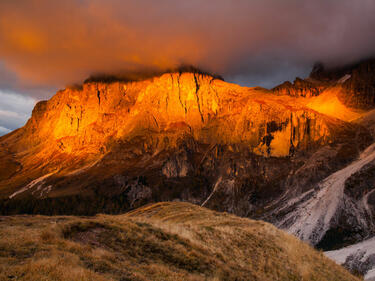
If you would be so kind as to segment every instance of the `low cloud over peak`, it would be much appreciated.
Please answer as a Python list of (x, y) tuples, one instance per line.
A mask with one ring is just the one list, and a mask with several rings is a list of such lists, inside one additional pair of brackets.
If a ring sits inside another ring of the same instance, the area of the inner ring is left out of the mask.
[[(375, 48), (374, 30), (375, 24), (375, 2), (371, 0), (330, 0), (303, 1), (299, 0), (240, 0), (236, 1), (216, 0), (201, 1), (143, 0), (135, 1), (121, 0), (70, 0), (60, 1), (38, 0), (21, 0), (17, 1), (0, 1), (0, 61), (6, 70), (17, 78), (11, 84), (10, 88), (16, 89), (20, 84), (32, 87), (51, 88), (81, 81), (93, 73), (129, 72), (150, 69), (160, 70), (175, 67), (181, 64), (190, 64), (224, 76), (227, 80), (238, 81), (246, 85), (259, 85), (269, 87), (286, 79), (292, 79), (297, 75), (306, 75), (317, 60), (333, 65), (349, 63), (364, 57), (373, 55)], [(41, 94), (37, 91), (24, 91), (40, 99)], [(0, 80), (0, 85), (6, 83)]]

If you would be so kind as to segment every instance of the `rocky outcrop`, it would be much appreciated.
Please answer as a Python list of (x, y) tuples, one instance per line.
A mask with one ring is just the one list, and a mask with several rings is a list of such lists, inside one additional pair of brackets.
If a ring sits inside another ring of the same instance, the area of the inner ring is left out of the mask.
[(375, 107), (375, 59), (369, 59), (349, 65), (331, 68), (326, 68), (321, 64), (315, 67), (309, 77), (319, 81), (323, 81), (333, 83), (340, 83), (345, 90), (341, 94), (339, 97), (342, 102), (347, 106), (359, 109), (370, 109)]
[(162, 173), (165, 177), (169, 178), (173, 178), (186, 177), (192, 168), (188, 160), (187, 153), (185, 152), (186, 153), (171, 156), (163, 165), (162, 169)]
[(345, 89), (346, 89), (347, 93), (341, 96), (341, 100), (347, 105), (355, 108), (364, 109), (370, 109), (375, 107), (375, 60), (369, 60), (371, 61), (366, 61), (360, 64), (352, 70), (349, 75), (352, 76), (342, 84)]
[(368, 59), (357, 63), (343, 66), (326, 68), (323, 64), (319, 63), (315, 65), (309, 77), (305, 79), (296, 78), (292, 84), (288, 81), (272, 89), (275, 94), (282, 95), (289, 95), (295, 97), (303, 97), (307, 98), (317, 96), (323, 93), (323, 92), (339, 85), (342, 89), (339, 94), (338, 97), (343, 104), (351, 108), (362, 110), (367, 110), (375, 108), (375, 59)]
[(288, 81), (272, 89), (273, 92), (278, 95), (287, 95), (295, 97), (304, 97), (308, 98), (312, 97), (317, 96), (326, 88), (326, 86), (306, 80), (297, 77), (293, 83), (293, 84)]

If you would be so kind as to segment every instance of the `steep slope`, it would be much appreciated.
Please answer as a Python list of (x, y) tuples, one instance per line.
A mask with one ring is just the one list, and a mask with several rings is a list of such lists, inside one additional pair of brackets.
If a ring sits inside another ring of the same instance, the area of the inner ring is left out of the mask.
[[(282, 207), (278, 212), (285, 211), (285, 207), (291, 209), (282, 220), (277, 223), (278, 226), (287, 230), (303, 240), (308, 241), (315, 245), (322, 244), (329, 247), (329, 243), (336, 242), (347, 243), (353, 240), (365, 237), (374, 232), (373, 209), (374, 206), (369, 205), (369, 197), (375, 189), (375, 185), (370, 183), (369, 178), (359, 177), (370, 185), (367, 191), (361, 189), (359, 185), (350, 186), (350, 180), (361, 171), (365, 170), (369, 164), (375, 165), (375, 144), (373, 144), (360, 154), (360, 158), (346, 167), (334, 173), (322, 181), (315, 190), (310, 190), (299, 197), (298, 200), (292, 199), (290, 203)], [(345, 238), (339, 233), (345, 231)], [(328, 230), (332, 231), (326, 236)], [(344, 229), (343, 221), (346, 224)], [(343, 237), (345, 241), (340, 241)], [(332, 239), (337, 241), (328, 241)]]
[(359, 118), (364, 115), (366, 111), (352, 108), (348, 107), (340, 101), (340, 97), (344, 91), (345, 91), (341, 85), (334, 85), (323, 90), (319, 96), (310, 99), (307, 103), (307, 107), (317, 111), (318, 112), (344, 121), (351, 122)]
[(36, 280), (262, 280), (325, 280), (330, 281), (359, 280), (341, 267), (307, 245), (267, 223), (240, 218), (224, 213), (218, 213), (188, 203), (161, 203), (141, 208), (125, 215), (116, 216), (100, 215), (92, 218), (27, 216), (1, 217), (0, 224), (0, 246), (2, 254), (0, 258), (0, 280), (14, 279), (31, 281)]

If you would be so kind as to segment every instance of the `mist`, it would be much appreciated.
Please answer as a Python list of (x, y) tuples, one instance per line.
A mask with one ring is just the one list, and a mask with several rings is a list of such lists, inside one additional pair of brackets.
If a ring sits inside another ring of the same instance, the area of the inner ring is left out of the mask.
[(0, 59), (7, 69), (23, 83), (47, 86), (58, 86), (81, 81), (91, 74), (122, 71), (139, 71), (145, 69), (162, 69), (176, 67), (181, 64), (193, 65), (235, 80), (240, 76), (243, 84), (263, 83), (269, 84), (299, 71), (306, 74), (316, 60), (332, 65), (349, 63), (374, 54), (375, 2), (370, 0), (358, 0), (355, 6), (351, 0), (311, 1), (289, 0), (241, 0), (235, 1), (217, 0), (199, 1), (195, 0), (182, 2), (168, 0), (152, 1), (148, 0), (130, 1), (69, 0), (63, 1), (33, 0), (2, 1), (0, 5)]

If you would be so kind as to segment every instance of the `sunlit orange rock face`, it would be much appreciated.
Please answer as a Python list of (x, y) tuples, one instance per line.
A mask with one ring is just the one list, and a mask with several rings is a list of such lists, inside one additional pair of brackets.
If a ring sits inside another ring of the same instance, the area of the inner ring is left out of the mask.
[[(186, 135), (190, 135), (198, 142), (212, 144), (245, 145), (252, 152), (266, 156), (288, 156), (296, 149), (303, 149), (312, 144), (328, 142), (330, 135), (330, 131), (327, 125), (327, 119), (288, 97), (279, 98), (262, 88), (243, 88), (208, 76), (195, 73), (173, 73), (141, 82), (124, 83), (118, 82), (108, 84), (104, 83), (92, 83), (84, 84), (82, 89), (66, 89), (58, 92), (50, 101), (38, 103), (33, 112), (33, 116), (21, 131), (28, 136), (27, 141), (31, 145), (48, 142), (51, 150), (62, 153), (105, 153), (110, 147), (110, 143), (119, 140), (128, 140), (140, 135), (153, 136), (153, 149), (158, 150), (176, 147), (179, 139)], [(20, 147), (27, 145), (23, 143)]]
[[(332, 158), (357, 148), (342, 146), (346, 139), (362, 138), (359, 126), (349, 123), (348, 119), (356, 117), (349, 108), (339, 117), (331, 109), (339, 104), (338, 92), (326, 87), (317, 91), (307, 82), (299, 81), (288, 88), (280, 87), (277, 92), (259, 88), (248, 88), (224, 82), (209, 75), (193, 72), (174, 72), (141, 81), (131, 82), (88, 82), (79, 87), (59, 91), (50, 100), (40, 102), (35, 106), (31, 118), (24, 127), (0, 138), (1, 171), (0, 176), (0, 196), (14, 209), (18, 209), (17, 200), (31, 198), (52, 200), (60, 209), (54, 213), (70, 213), (60, 208), (67, 208), (74, 213), (87, 214), (102, 211), (127, 210), (149, 202), (165, 200), (182, 200), (205, 205), (213, 209), (230, 211), (240, 215), (248, 215), (256, 210), (255, 205), (281, 195), (287, 186), (294, 183), (291, 175), (302, 177), (306, 187), (324, 176), (327, 170), (335, 168), (332, 164), (329, 169), (325, 165), (326, 158), (319, 160), (320, 166), (311, 170), (303, 168), (303, 163), (320, 148), (328, 149), (327, 157)], [(34, 213), (42, 207), (36, 203), (30, 207)], [(83, 200), (79, 195), (88, 198), (88, 203), (71, 203)], [(209, 196), (215, 189), (215, 197)]]

